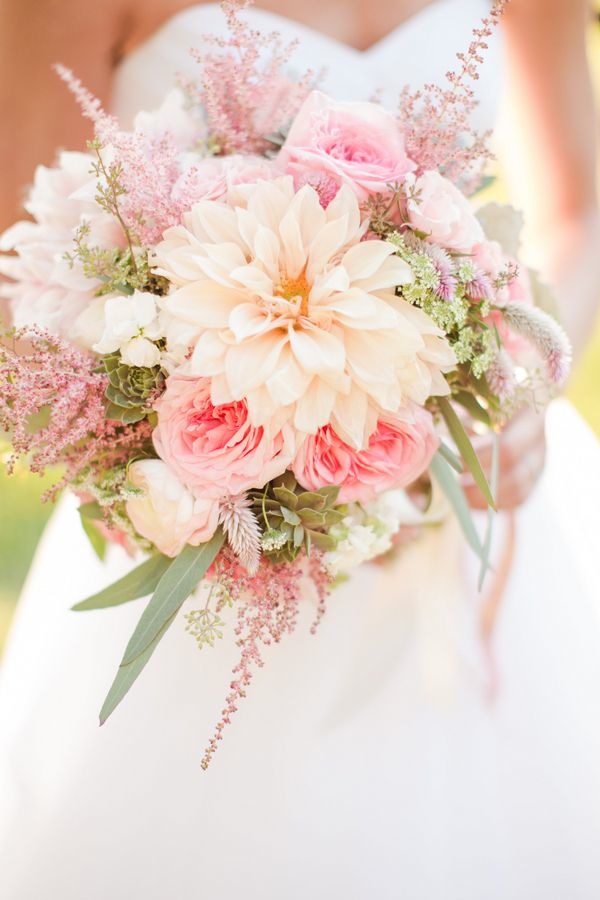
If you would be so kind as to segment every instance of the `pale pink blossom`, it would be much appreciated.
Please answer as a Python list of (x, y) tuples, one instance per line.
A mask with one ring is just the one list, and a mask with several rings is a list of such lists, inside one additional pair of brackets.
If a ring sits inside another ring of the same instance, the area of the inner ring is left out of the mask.
[(283, 473), (293, 459), (295, 446), (292, 430), (287, 426), (270, 436), (263, 427), (254, 427), (249, 420), (246, 402), (240, 401), (214, 406), (210, 397), (210, 381), (173, 374), (167, 380), (166, 391), (157, 403), (158, 423), (153, 435), (154, 444), (158, 454), (187, 486), (203, 496), (220, 497), (239, 494), (251, 488), (260, 488), (274, 477)]
[(417, 177), (409, 173), (406, 179), (408, 221), (414, 229), (423, 233), (428, 240), (447, 249), (462, 253), (469, 253), (475, 244), (484, 240), (483, 230), (475, 215), (467, 198), (452, 182), (435, 171), (427, 171)]
[(128, 470), (129, 481), (140, 490), (141, 494), (128, 500), (126, 504), (127, 514), (140, 535), (153, 543), (159, 551), (170, 557), (176, 557), (187, 543), (196, 546), (209, 540), (217, 529), (219, 514), (219, 500), (195, 495), (183, 485), (174, 472), (160, 459), (142, 459), (132, 463)]
[(421, 407), (413, 406), (401, 416), (381, 416), (365, 450), (357, 451), (341, 440), (328, 425), (303, 442), (293, 463), (293, 471), (299, 483), (310, 491), (329, 485), (340, 485), (339, 502), (346, 503), (354, 501), (368, 502), (387, 489), (406, 487), (422, 474), (429, 464), (439, 444), (431, 415)]
[(16, 256), (0, 255), (0, 273), (13, 280), (0, 284), (0, 295), (10, 299), (14, 325), (19, 328), (35, 325), (64, 337), (72, 337), (73, 322), (91, 300), (101, 282), (85, 276), (80, 262), (76, 260), (71, 264), (64, 256), (74, 251), (74, 238), (79, 227), (86, 223), (89, 229), (89, 245), (106, 248), (123, 246), (124, 238), (118, 223), (94, 202), (96, 179), (91, 170), (92, 158), (88, 153), (62, 152), (55, 167), (38, 166), (25, 207), (35, 221), (21, 221), (9, 228), (0, 238), (0, 251), (16, 251)]
[(416, 167), (406, 154), (403, 135), (395, 118), (379, 105), (371, 103), (334, 101), (319, 91), (313, 91), (307, 98), (293, 122), (290, 131), (278, 157), (278, 162), (284, 171), (300, 178), (308, 172), (330, 175), (339, 185), (347, 184), (362, 201), (372, 194), (389, 192), (389, 185), (400, 181)]

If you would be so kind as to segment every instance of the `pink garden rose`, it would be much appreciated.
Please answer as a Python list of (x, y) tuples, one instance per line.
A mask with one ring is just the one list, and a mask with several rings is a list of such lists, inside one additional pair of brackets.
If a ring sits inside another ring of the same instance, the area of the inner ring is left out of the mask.
[(239, 494), (251, 488), (260, 488), (273, 478), (283, 473), (293, 458), (295, 446), (289, 425), (270, 437), (263, 427), (254, 427), (249, 423), (246, 401), (238, 401), (216, 406), (210, 400), (210, 379), (173, 374), (168, 378), (166, 391), (157, 404), (158, 423), (153, 435), (154, 444), (158, 454), (188, 487), (196, 493), (211, 497)]
[(406, 186), (408, 194), (407, 211), (409, 222), (417, 230), (424, 233), (430, 241), (447, 249), (463, 253), (469, 253), (475, 244), (484, 240), (484, 234), (481, 226), (476, 218), (468, 200), (454, 184), (436, 171), (426, 171), (419, 177), (409, 174), (406, 179)]
[(405, 418), (389, 416), (381, 417), (366, 449), (358, 451), (343, 442), (330, 426), (324, 426), (316, 435), (308, 437), (301, 446), (292, 467), (298, 482), (309, 491), (328, 485), (340, 485), (339, 502), (369, 502), (384, 490), (404, 487), (413, 482), (427, 467), (439, 444), (431, 415), (421, 407), (413, 406)]
[(141, 490), (140, 495), (129, 499), (126, 504), (126, 511), (138, 533), (154, 544), (160, 552), (170, 557), (176, 557), (187, 543), (196, 546), (209, 540), (217, 528), (219, 512), (219, 500), (193, 495), (161, 459), (142, 459), (132, 463), (128, 471), (129, 482)]
[(313, 91), (307, 98), (295, 119), (277, 160), (285, 172), (294, 175), (297, 184), (305, 183), (308, 172), (332, 178), (338, 185), (348, 184), (361, 201), (374, 193), (386, 193), (388, 184), (400, 181), (416, 167), (406, 154), (403, 135), (394, 116), (376, 104), (361, 102), (337, 102), (318, 91)]

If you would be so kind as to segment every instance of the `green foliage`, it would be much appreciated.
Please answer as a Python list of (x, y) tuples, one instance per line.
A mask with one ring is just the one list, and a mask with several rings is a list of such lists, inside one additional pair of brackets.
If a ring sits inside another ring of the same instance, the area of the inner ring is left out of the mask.
[(155, 554), (145, 561), (122, 578), (101, 591), (76, 604), (72, 609), (76, 611), (83, 611), (110, 607), (123, 604), (148, 595), (154, 591), (162, 577), (171, 564), (172, 560), (161, 554)]
[(109, 382), (106, 391), (106, 396), (109, 401), (106, 413), (107, 418), (127, 424), (131, 424), (141, 420), (151, 414), (150, 402), (153, 396), (163, 387), (164, 377), (160, 365), (151, 368), (127, 366), (122, 362), (119, 352), (102, 357), (102, 364), (108, 376)]
[(100, 713), (100, 723), (104, 722), (124, 697), (146, 664), (161, 639), (169, 628), (181, 606), (202, 579), (220, 551), (225, 539), (224, 533), (219, 529), (209, 541), (197, 547), (187, 546), (170, 564), (158, 582), (157, 586), (128, 643), (123, 658)]
[(335, 507), (340, 487), (328, 486), (313, 492), (304, 490), (297, 482), (293, 474), (288, 471), (275, 479), (262, 491), (251, 492), (252, 507), (264, 531), (262, 545), (263, 553), (275, 562), (293, 561), (303, 547), (308, 554), (313, 545), (323, 551), (334, 550), (338, 541), (328, 532), (332, 527), (342, 521), (346, 513), (345, 507)]

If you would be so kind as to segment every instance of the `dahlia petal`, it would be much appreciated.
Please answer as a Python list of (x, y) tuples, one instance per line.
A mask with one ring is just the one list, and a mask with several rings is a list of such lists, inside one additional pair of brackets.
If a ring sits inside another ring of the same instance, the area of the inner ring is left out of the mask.
[(216, 376), (223, 372), (226, 352), (226, 346), (215, 331), (208, 330), (203, 333), (197, 341), (190, 359), (189, 364), (190, 373), (195, 375), (210, 376)]
[(191, 230), (202, 241), (208, 240), (214, 243), (232, 242), (245, 249), (243, 240), (240, 235), (235, 211), (222, 203), (214, 201), (200, 201), (192, 207), (190, 220)]
[(287, 334), (280, 338), (275, 332), (270, 332), (229, 347), (225, 359), (225, 372), (230, 389), (235, 399), (243, 399), (247, 393), (262, 385), (273, 373), (277, 364), (281, 350), (288, 340)]
[(335, 392), (318, 378), (313, 378), (308, 388), (295, 406), (294, 425), (298, 431), (307, 434), (313, 434), (321, 427), (327, 424), (330, 420), (336, 396)]
[(267, 329), (270, 318), (268, 313), (264, 308), (252, 303), (243, 303), (234, 308), (229, 318), (229, 327), (237, 343), (263, 332)]
[[(394, 288), (398, 285), (407, 284), (413, 282), (413, 275), (409, 265), (405, 261), (394, 255), (385, 259), (379, 269), (371, 275), (362, 279), (356, 280), (356, 285), (367, 291), (377, 291), (388, 288)], [(364, 242), (366, 246), (377, 242)]]
[(164, 307), (172, 316), (204, 328), (222, 328), (227, 327), (229, 316), (235, 307), (246, 299), (244, 294), (208, 280), (196, 281), (179, 288), (165, 299)]
[(289, 340), (292, 351), (301, 367), (308, 373), (320, 374), (325, 371), (343, 371), (345, 360), (344, 344), (331, 334), (317, 327), (313, 326), (305, 329), (289, 327)]
[(394, 246), (384, 241), (363, 241), (350, 247), (344, 254), (340, 263), (346, 270), (351, 281), (369, 278), (379, 271), (383, 264), (394, 252)]

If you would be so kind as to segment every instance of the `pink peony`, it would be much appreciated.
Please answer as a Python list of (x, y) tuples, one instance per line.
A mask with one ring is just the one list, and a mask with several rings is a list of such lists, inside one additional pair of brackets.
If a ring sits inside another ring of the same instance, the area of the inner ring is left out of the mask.
[(467, 198), (453, 183), (435, 171), (426, 171), (419, 177), (409, 174), (406, 179), (408, 197), (407, 204), (408, 219), (413, 228), (425, 234), (430, 241), (447, 249), (463, 253), (469, 253), (475, 244), (484, 240), (483, 230), (475, 215)]
[(210, 380), (174, 374), (168, 378), (166, 391), (157, 404), (158, 423), (153, 436), (156, 452), (190, 489), (205, 496), (219, 497), (228, 494), (236, 495), (252, 488), (260, 488), (287, 468), (293, 457), (295, 449), (291, 429), (287, 426), (270, 436), (263, 427), (253, 427), (248, 420), (248, 411), (245, 401), (232, 402), (217, 406), (213, 405), (210, 395)]
[(387, 489), (405, 487), (419, 477), (429, 464), (439, 444), (430, 413), (420, 407), (414, 405), (405, 417), (382, 416), (365, 450), (357, 451), (341, 440), (330, 426), (325, 426), (316, 435), (308, 437), (301, 446), (292, 467), (298, 482), (309, 491), (328, 485), (341, 485), (339, 501), (343, 503), (355, 501), (368, 502)]
[(284, 171), (298, 179), (305, 178), (308, 171), (323, 176), (331, 176), (338, 185), (348, 184), (361, 201), (371, 194), (388, 192), (390, 184), (400, 181), (416, 167), (406, 154), (403, 136), (395, 119), (391, 114), (376, 104), (361, 102), (335, 102), (319, 91), (313, 91), (306, 100), (295, 119), (277, 160)]

